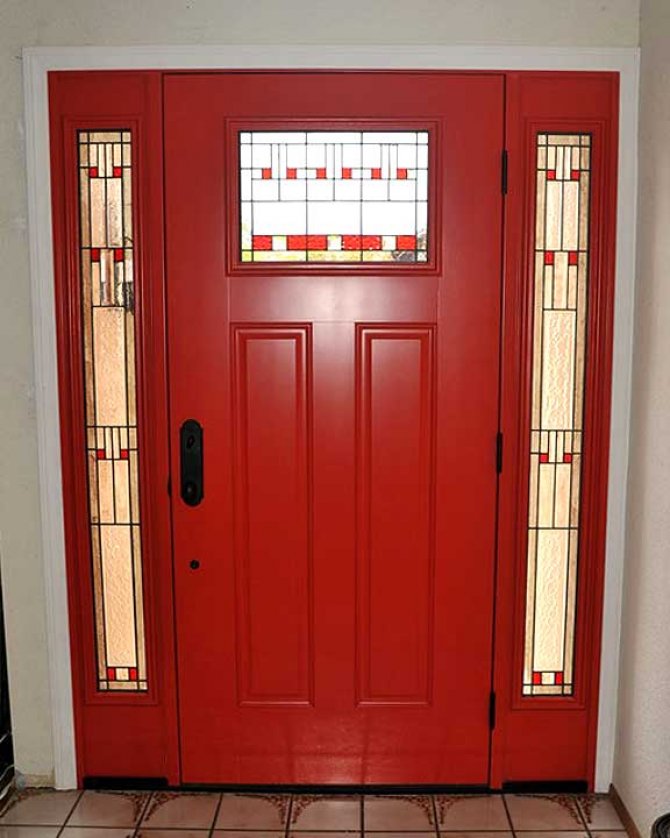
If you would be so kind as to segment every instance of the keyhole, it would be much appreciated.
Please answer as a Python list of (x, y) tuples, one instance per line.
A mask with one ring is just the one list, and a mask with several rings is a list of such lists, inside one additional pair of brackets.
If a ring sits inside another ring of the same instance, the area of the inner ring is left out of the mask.
[(190, 567), (192, 570), (196, 570), (200, 568), (200, 564), (199, 560), (195, 559), (194, 559), (190, 561)]

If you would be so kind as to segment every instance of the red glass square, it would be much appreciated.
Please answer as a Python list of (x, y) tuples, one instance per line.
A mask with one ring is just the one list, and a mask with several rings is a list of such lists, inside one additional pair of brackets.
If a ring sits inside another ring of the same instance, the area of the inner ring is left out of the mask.
[(580, 178), (580, 171), (578, 170), (572, 170), (571, 173), (571, 180), (579, 180)]
[(134, 681), (138, 681), (138, 677), (137, 668), (132, 667), (134, 668), (129, 668), (129, 680)]
[(569, 254), (568, 261), (569, 265), (577, 265), (578, 263), (578, 253), (575, 251), (570, 251)]
[(375, 236), (367, 235), (362, 237), (361, 250), (381, 250), (382, 246), (382, 236)]
[(318, 250), (327, 250), (327, 236), (323, 235), (308, 235), (307, 238), (307, 249), (311, 251)]
[(287, 179), (296, 179), (297, 177), (297, 169), (295, 168), (287, 168)]
[(270, 168), (263, 168), (262, 171), (262, 178), (265, 179), (271, 179), (272, 175), (272, 169)]
[(90, 252), (91, 254), (91, 261), (96, 263), (100, 261), (100, 249), (98, 248), (92, 248)]
[(397, 178), (400, 179), (407, 179), (408, 175), (408, 171), (407, 168), (399, 168), (397, 171)]
[(287, 238), (287, 249), (291, 251), (300, 250), (305, 250), (307, 246), (307, 236), (303, 235), (288, 235)]
[(342, 235), (342, 250), (361, 250), (361, 236), (353, 235)]
[(540, 672), (533, 672), (532, 679), (533, 686), (534, 685), (541, 685), (542, 683), (542, 673)]
[(563, 673), (561, 672), (558, 672), (554, 673), (554, 683), (557, 685), (562, 685), (563, 683)]
[(113, 667), (107, 667), (107, 676), (108, 680), (116, 680), (116, 669)]
[(90, 167), (89, 169), (89, 173), (90, 177), (98, 177), (98, 167)]
[(120, 459), (125, 460), (129, 459), (129, 453), (127, 449), (121, 449), (120, 452)]
[(554, 170), (548, 170), (547, 173), (547, 180), (551, 180), (552, 181), (556, 179), (556, 171)]
[(117, 262), (123, 261), (124, 255), (124, 253), (123, 248), (115, 248), (114, 251), (114, 261)]
[(122, 171), (121, 167), (117, 166), (113, 166), (113, 177), (121, 177)]
[(100, 449), (97, 449), (96, 454), (97, 459), (99, 460), (106, 459), (106, 455), (104, 447)]
[(371, 169), (371, 178), (374, 179), (381, 179), (381, 168), (375, 168)]
[(539, 462), (542, 463), (548, 463), (549, 461), (549, 454), (547, 453), (540, 453), (539, 458)]
[(400, 235), (396, 237), (396, 246), (398, 250), (416, 250), (416, 236), (410, 235)]
[(272, 244), (272, 236), (260, 235), (254, 235), (252, 239), (252, 245), (254, 250), (263, 251), (269, 251), (273, 249)]
[(554, 252), (548, 251), (544, 253), (544, 264), (547, 265), (553, 265), (554, 263)]
[(563, 463), (571, 463), (572, 461), (572, 454), (570, 453), (564, 453), (563, 456)]
[(317, 179), (325, 179), (326, 177), (326, 169), (324, 168), (317, 168), (316, 171), (316, 175)]
[(342, 171), (342, 178), (345, 179), (352, 179), (352, 169), (350, 168), (343, 168)]

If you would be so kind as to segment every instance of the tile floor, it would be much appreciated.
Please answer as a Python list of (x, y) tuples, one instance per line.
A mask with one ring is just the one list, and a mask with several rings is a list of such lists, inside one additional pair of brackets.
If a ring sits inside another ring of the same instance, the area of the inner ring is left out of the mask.
[(0, 816), (0, 838), (210, 838), (351, 838), (368, 833), (370, 838), (460, 838), (551, 838), (624, 838), (626, 831), (607, 797), (588, 795), (431, 795), (349, 796), (172, 792), (56, 792), (44, 790), (31, 790), (14, 795), (5, 805)]

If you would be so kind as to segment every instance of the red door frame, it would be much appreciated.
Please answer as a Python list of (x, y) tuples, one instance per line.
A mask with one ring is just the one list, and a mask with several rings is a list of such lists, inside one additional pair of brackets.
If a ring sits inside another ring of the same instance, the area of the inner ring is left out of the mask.
[[(618, 73), (509, 72), (505, 75), (509, 177), (505, 213), (500, 427), (505, 439), (504, 465), (499, 484), (498, 564), (493, 678), (498, 714), (492, 735), (490, 784), (493, 789), (513, 781), (582, 779), (593, 785), (595, 757), (604, 562), (613, 318), (618, 108)], [(165, 302), (162, 131), (162, 73), (158, 71), (52, 72), (50, 76), (51, 171), (64, 507), (76, 746), (79, 782), (88, 777), (165, 778), (170, 785), (180, 784), (170, 516)], [(525, 508), (527, 492), (530, 297), (535, 132), (552, 131), (592, 132), (594, 140), (591, 210), (591, 254), (585, 419), (585, 459), (583, 476), (576, 674), (580, 686), (573, 698), (521, 697), (521, 663), (525, 577)], [(150, 691), (142, 696), (95, 693), (93, 610), (89, 560), (79, 282), (76, 130), (121, 127), (133, 130), (136, 273), (138, 308), (138, 399), (146, 625)]]

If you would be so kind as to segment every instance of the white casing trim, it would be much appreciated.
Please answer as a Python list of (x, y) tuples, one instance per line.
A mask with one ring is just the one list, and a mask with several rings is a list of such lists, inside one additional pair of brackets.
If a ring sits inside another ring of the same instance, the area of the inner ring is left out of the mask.
[(619, 182), (611, 436), (603, 630), (595, 790), (606, 792), (612, 779), (617, 709), (630, 414), (636, 235), (639, 48), (494, 47), (478, 46), (253, 46), (151, 46), (123, 47), (31, 47), (23, 49), (31, 289), (34, 344), (42, 542), (45, 573), (47, 625), (55, 784), (60, 790), (76, 787), (76, 771), (61, 477), (51, 205), (49, 179), (43, 176), (50, 168), (47, 73), (54, 70), (135, 69), (397, 69), (618, 71), (621, 79), (620, 100)]

